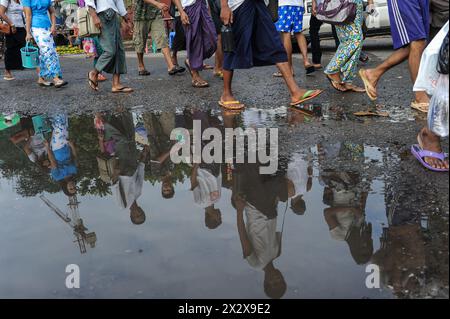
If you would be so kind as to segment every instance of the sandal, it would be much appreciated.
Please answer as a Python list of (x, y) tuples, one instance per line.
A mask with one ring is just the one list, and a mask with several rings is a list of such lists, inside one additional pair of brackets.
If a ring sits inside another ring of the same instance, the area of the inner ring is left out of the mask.
[(415, 158), (426, 168), (432, 171), (439, 172), (447, 172), (450, 170), (446, 169), (436, 168), (432, 166), (425, 161), (425, 157), (429, 157), (437, 159), (443, 162), (448, 158), (445, 153), (441, 152), (442, 153), (431, 152), (433, 151), (424, 150), (420, 145), (416, 144), (411, 146), (411, 151)]
[(150, 72), (144, 69), (144, 70), (139, 71), (138, 74), (140, 76), (150, 76), (151, 74)]
[(300, 100), (291, 103), (290, 105), (292, 106), (296, 106), (314, 98), (321, 94), (324, 91), (322, 90), (307, 90)]
[(308, 65), (310, 66), (305, 66), (306, 74), (308, 76), (313, 74), (314, 72), (315, 74), (316, 68), (312, 65)]
[(192, 86), (195, 88), (204, 88), (209, 87), (209, 83), (205, 81), (193, 80), (192, 81)]
[[(349, 92), (361, 93), (365, 93), (367, 91), (363, 88), (361, 88), (352, 84), (349, 83), (345, 84), (344, 82), (344, 87), (346, 87), (346, 91)], [(348, 85), (350, 86), (347, 86)]]
[(218, 77), (223, 79), (224, 75), (225, 74), (221, 71), (217, 72), (214, 72), (214, 76)]
[(218, 103), (220, 106), (228, 110), (241, 110), (246, 107), (245, 106), (245, 105), (241, 103), (240, 102), (235, 100), (236, 101), (224, 101), (220, 100)]
[(349, 90), (345, 89), (341, 89), (338, 87), (342, 87), (344, 84), (343, 82), (339, 82), (333, 79), (327, 74), (326, 73), (326, 77), (334, 89), (340, 92), (345, 92)]
[(186, 68), (178, 66), (174, 66), (169, 72), (168, 70), (168, 74), (172, 76), (177, 74), (180, 73), (184, 73), (186, 70)]
[(413, 101), (412, 103), (411, 101), (411, 108), (415, 109), (416, 110), (424, 113), (428, 113), (430, 103), (428, 102), (424, 102), (420, 103), (420, 102)]
[(63, 80), (59, 81), (55, 83), (54, 82), (54, 87), (56, 88), (60, 88), (67, 85), (69, 83), (66, 81)]
[(91, 79), (91, 72), (88, 72), (87, 78), (88, 76), (88, 82), (91, 89), (95, 91), (98, 91), (98, 81), (95, 81)]
[(128, 87), (122, 87), (118, 89), (112, 89), (112, 93), (131, 93), (135, 91), (132, 88)]
[(212, 66), (207, 64), (203, 64), (203, 69), (206, 70), (212, 70), (215, 68)]
[(371, 89), (375, 91), (375, 89), (370, 83), (365, 73), (365, 70), (363, 69), (362, 68), (359, 72), (359, 76), (360, 76), (364, 84), (366, 90), (366, 94), (367, 94), (370, 100), (375, 101), (377, 98), (376, 94), (375, 96), (370, 93), (370, 89)]
[(279, 78), (283, 77), (282, 73), (278, 71), (274, 73), (273, 72), (273, 77)]
[(2, 78), (6, 81), (11, 81), (16, 79), (12, 76), (5, 76)]
[(37, 82), (39, 86), (44, 87), (49, 87), (53, 86), (53, 83), (45, 81), (43, 82)]

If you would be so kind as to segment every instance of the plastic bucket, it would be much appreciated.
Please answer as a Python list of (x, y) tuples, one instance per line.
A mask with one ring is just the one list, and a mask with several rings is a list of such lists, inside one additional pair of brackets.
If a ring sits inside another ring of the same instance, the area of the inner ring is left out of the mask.
[(27, 42), (25, 47), (21, 49), (22, 64), (24, 68), (33, 69), (37, 68), (39, 65), (39, 49), (33, 46), (28, 42)]

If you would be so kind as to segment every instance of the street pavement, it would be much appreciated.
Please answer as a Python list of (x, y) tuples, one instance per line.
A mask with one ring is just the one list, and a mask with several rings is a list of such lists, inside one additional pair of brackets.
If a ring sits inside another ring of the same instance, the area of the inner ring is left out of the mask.
[[(280, 128), (284, 135), (280, 143), (281, 152), (293, 147), (310, 146), (322, 141), (347, 140), (391, 149), (393, 156), (400, 156), (402, 165), (389, 171), (394, 179), (399, 175), (411, 181), (405, 191), (421, 194), (426, 192), (448, 216), (448, 174), (437, 174), (424, 170), (409, 153), (410, 144), (416, 143), (417, 132), (426, 124), (426, 116), (413, 112), (409, 106), (413, 98), (411, 81), (406, 63), (400, 65), (387, 73), (379, 84), (379, 98), (376, 104), (372, 103), (365, 94), (349, 93), (341, 93), (332, 89), (321, 70), (312, 76), (305, 76), (300, 56), (296, 55), (294, 60), (296, 69), (296, 79), (301, 86), (307, 88), (320, 88), (326, 91), (312, 102), (323, 109), (325, 116), (320, 120), (295, 126), (280, 122), (267, 123)], [(101, 84), (99, 93), (91, 91), (88, 86), (87, 74), (93, 62), (82, 56), (66, 56), (61, 58), (64, 77), (69, 83), (67, 87), (59, 89), (39, 87), (35, 82), (36, 78), (34, 71), (15, 72), (16, 81), (0, 81), (0, 111), (5, 112), (17, 111), (22, 112), (50, 112), (57, 109), (63, 109), (78, 114), (95, 111), (113, 109), (119, 106), (129, 107), (142, 106), (149, 110), (175, 111), (187, 106), (210, 109), (217, 112), (221, 110), (217, 104), (221, 94), (222, 80), (214, 77), (211, 71), (204, 71), (203, 76), (212, 85), (207, 89), (192, 89), (189, 74), (169, 76), (164, 60), (160, 54), (147, 55), (145, 59), (146, 65), (152, 75), (148, 77), (138, 77), (137, 72), (137, 61), (133, 52), (127, 52), (128, 73), (123, 78), (123, 83), (134, 88), (136, 92), (126, 95), (118, 95), (110, 92), (110, 81)], [(237, 98), (247, 105), (247, 109), (270, 110), (286, 110), (289, 102), (289, 95), (282, 79), (272, 78), (275, 67), (265, 67), (239, 71), (235, 73), (234, 91)], [(392, 52), (389, 38), (375, 38), (366, 40), (366, 49), (371, 61), (363, 67), (370, 67), (379, 63)], [(378, 109), (389, 113), (389, 117), (370, 118), (353, 116), (354, 112)], [(332, 41), (325, 41), (324, 66), (328, 62), (333, 53)], [(426, 200), (419, 203), (426, 208), (436, 208)], [(180, 52), (179, 63), (183, 63), (185, 56)], [(444, 148), (448, 151), (448, 139), (444, 143)], [(356, 84), (363, 85), (358, 78)]]

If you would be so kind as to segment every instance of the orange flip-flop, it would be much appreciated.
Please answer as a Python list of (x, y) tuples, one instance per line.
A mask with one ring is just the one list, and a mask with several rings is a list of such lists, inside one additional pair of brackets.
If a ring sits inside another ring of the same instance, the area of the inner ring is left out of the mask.
[(292, 106), (296, 106), (314, 98), (321, 94), (324, 91), (322, 90), (307, 90), (300, 100), (291, 103), (290, 105)]

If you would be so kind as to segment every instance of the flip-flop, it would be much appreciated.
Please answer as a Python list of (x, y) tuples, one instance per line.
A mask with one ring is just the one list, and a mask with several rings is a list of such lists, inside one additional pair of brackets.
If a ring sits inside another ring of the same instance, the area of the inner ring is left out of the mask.
[(92, 80), (90, 76), (91, 71), (90, 73), (89, 71), (87, 76), (88, 78), (88, 82), (91, 89), (95, 91), (98, 91), (98, 82)]
[(49, 87), (53, 86), (53, 83), (49, 82), (38, 82), (38, 85), (42, 87)]
[(313, 65), (309, 65), (311, 66), (305, 67), (307, 77), (309, 75), (313, 75), (311, 74), (315, 73), (316, 69)]
[(16, 79), (13, 77), (6, 77), (6, 76), (2, 78), (6, 81), (12, 81)]
[(420, 102), (413, 101), (412, 103), (411, 101), (411, 108), (424, 113), (428, 113), (430, 103), (428, 102), (424, 102), (420, 103)]
[(301, 99), (295, 102), (292, 102), (290, 105), (294, 107), (294, 106), (298, 106), (298, 105), (303, 103), (316, 97), (322, 93), (324, 91), (322, 90), (308, 90), (302, 97)]
[(225, 74), (221, 71), (219, 72), (214, 72), (214, 76), (218, 77), (223, 79), (224, 75)]
[(450, 170), (446, 169), (434, 168), (424, 160), (425, 157), (429, 157), (437, 159), (443, 162), (448, 158), (445, 153), (438, 153), (422, 149), (419, 144), (416, 144), (411, 146), (411, 151), (415, 158), (426, 168), (432, 171), (439, 172), (447, 172)]
[(60, 88), (67, 85), (69, 83), (66, 81), (62, 81), (57, 84), (54, 84), (55, 89), (56, 88)]
[[(352, 87), (350, 88), (346, 88), (346, 92), (364, 93), (367, 91), (363, 88), (359, 88), (362, 90), (357, 90), (358, 87), (351, 84)], [(344, 86), (345, 88), (345, 83)]]
[(177, 74), (179, 73), (183, 73), (187, 70), (185, 68), (178, 66), (174, 66), (174, 68), (172, 70), (168, 71), (168, 74), (172, 76)]
[(278, 71), (278, 72), (273, 73), (273, 77), (279, 78), (283, 77), (282, 73)]
[(138, 75), (141, 76), (149, 76), (152, 74), (148, 71), (146, 70), (142, 70), (138, 72)]
[(377, 100), (377, 96), (373, 96), (370, 92), (370, 89), (376, 90), (373, 87), (370, 83), (364, 72), (366, 70), (362, 69), (359, 71), (359, 75), (363, 82), (366, 90), (366, 94), (368, 95), (369, 99), (373, 101)]
[(205, 88), (209, 87), (209, 83), (207, 82), (202, 82), (197, 80), (193, 80), (192, 82), (192, 86), (195, 88)]
[(339, 85), (343, 86), (344, 84), (345, 83), (339, 82), (333, 79), (327, 74), (326, 73), (326, 78), (327, 78), (331, 85), (336, 91), (341, 92), (346, 92), (349, 90), (347, 89), (342, 89), (342, 90), (338, 88)]
[(203, 64), (203, 69), (206, 70), (213, 70), (214, 68), (214, 67), (207, 64)]
[(122, 88), (110, 91), (113, 93), (131, 93), (135, 91), (132, 88), (128, 87), (122, 87)]
[(218, 103), (220, 106), (228, 110), (241, 110), (246, 107), (245, 106), (245, 105), (241, 103), (240, 102), (235, 100), (236, 101), (224, 101), (220, 100)]

